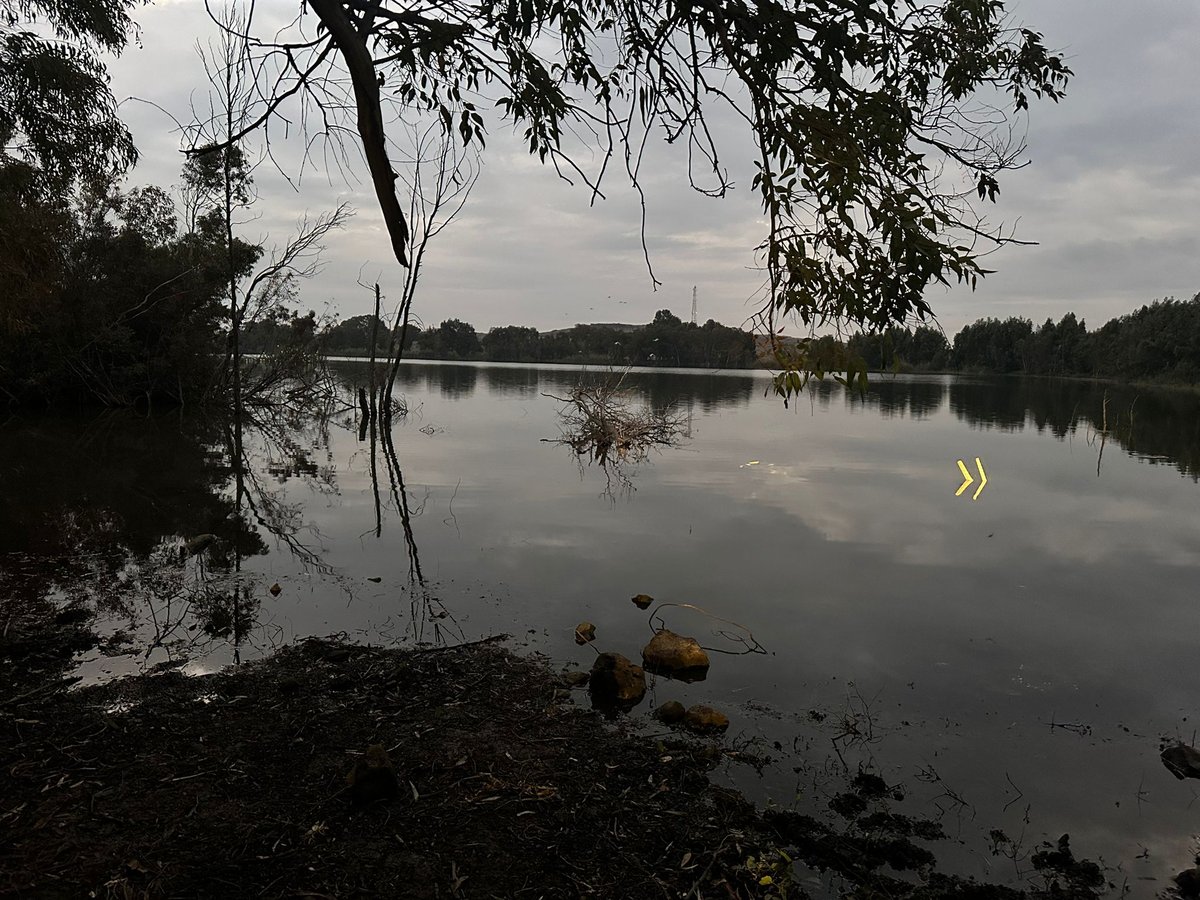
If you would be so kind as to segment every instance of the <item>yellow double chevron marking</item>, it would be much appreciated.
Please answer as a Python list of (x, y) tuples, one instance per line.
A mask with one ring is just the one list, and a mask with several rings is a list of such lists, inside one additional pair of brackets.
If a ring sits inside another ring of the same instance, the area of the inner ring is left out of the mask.
[[(956, 497), (960, 496), (975, 480), (962, 459), (958, 459), (957, 464), (963, 476), (964, 480), (958, 489), (955, 493)], [(972, 496), (971, 500), (977, 500), (982, 492), (987, 483), (987, 476), (980, 458), (976, 456), (975, 461), (980, 477), (980, 484)]]

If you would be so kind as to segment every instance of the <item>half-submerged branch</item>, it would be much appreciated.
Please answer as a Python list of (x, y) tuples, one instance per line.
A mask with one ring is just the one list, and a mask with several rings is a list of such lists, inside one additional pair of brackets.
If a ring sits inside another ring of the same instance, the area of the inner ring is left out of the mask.
[(543, 394), (564, 404), (560, 417), (561, 437), (544, 440), (569, 446), (580, 459), (585, 457), (605, 468), (618, 468), (624, 464), (643, 462), (652, 450), (679, 446), (686, 434), (687, 416), (669, 409), (659, 410), (635, 404), (630, 392), (623, 387), (625, 373), (613, 373), (601, 380), (579, 383), (565, 397), (549, 394)]

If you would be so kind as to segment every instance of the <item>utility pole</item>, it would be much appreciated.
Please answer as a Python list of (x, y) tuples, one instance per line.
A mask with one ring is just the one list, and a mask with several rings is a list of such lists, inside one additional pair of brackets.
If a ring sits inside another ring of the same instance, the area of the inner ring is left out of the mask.
[(697, 287), (693, 286), (693, 291), (691, 309), (691, 324), (695, 325), (697, 318)]

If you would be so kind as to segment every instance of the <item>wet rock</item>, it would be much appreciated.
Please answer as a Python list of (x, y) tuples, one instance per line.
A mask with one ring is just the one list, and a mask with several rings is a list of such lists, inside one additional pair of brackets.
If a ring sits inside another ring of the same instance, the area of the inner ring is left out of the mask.
[(707, 705), (695, 705), (687, 709), (684, 723), (689, 729), (698, 733), (712, 733), (725, 731), (729, 725), (729, 720), (724, 714)]
[(674, 700), (664, 702), (655, 710), (655, 716), (664, 723), (670, 725), (674, 725), (683, 721), (686, 715), (686, 710), (681, 702)]
[(594, 700), (600, 705), (617, 705), (631, 708), (644, 698), (646, 689), (644, 670), (620, 654), (612, 653), (601, 653), (595, 661), (590, 674), (590, 689)]
[(1189, 900), (1200, 897), (1200, 868), (1191, 868), (1180, 872), (1172, 878), (1177, 888), (1180, 896)]
[(274, 596), (278, 596), (282, 591), (281, 586), (276, 582), (269, 588), (269, 592)]
[(643, 663), (646, 668), (654, 672), (685, 680), (701, 680), (706, 676), (710, 659), (695, 639), (679, 635), (667, 629), (663, 629), (658, 631), (648, 644), (642, 650)]
[(553, 699), (556, 701), (561, 701), (569, 699), (571, 695), (569, 690), (560, 688), (555, 690), (553, 694)]
[(1179, 743), (1163, 750), (1160, 757), (1164, 765), (1177, 779), (1192, 778), (1200, 778), (1200, 752), (1194, 747)]
[(566, 684), (573, 688), (581, 687), (587, 684), (590, 677), (588, 673), (580, 671), (571, 671), (564, 674), (563, 679)]
[(589, 622), (581, 622), (576, 627), (574, 634), (576, 643), (580, 645), (593, 641), (595, 638), (595, 626)]
[(368, 747), (366, 751), (356, 762), (347, 779), (351, 800), (356, 805), (366, 805), (395, 799), (399, 794), (399, 782), (394, 768), (385, 748), (380, 744), (373, 744)]
[(638, 594), (632, 597), (632, 602), (640, 609), (646, 609), (654, 602), (654, 598), (646, 594)]

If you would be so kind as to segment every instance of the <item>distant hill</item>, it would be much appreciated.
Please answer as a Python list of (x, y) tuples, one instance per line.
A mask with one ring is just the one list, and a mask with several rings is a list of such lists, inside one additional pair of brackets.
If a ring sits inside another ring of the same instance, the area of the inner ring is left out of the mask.
[(605, 329), (625, 333), (631, 333), (644, 330), (647, 326), (643, 325), (620, 323), (581, 323), (568, 328), (557, 329), (541, 332), (541, 334), (551, 336), (568, 333), (577, 328), (584, 328)]

